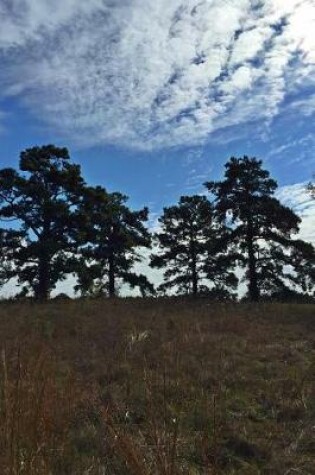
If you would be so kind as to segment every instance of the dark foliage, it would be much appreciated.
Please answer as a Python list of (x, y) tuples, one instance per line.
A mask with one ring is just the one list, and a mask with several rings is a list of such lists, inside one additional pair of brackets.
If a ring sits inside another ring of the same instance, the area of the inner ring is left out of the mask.
[(262, 168), (262, 161), (255, 158), (246, 157), (240, 158), (233, 158), (226, 164), (225, 179), (220, 182), (209, 182), (205, 185), (215, 197), (216, 213), (221, 222), (225, 223), (230, 221), (232, 230), (230, 237), (231, 243), (237, 244), (239, 249), (239, 264), (246, 269), (245, 279), (248, 283), (248, 294), (251, 300), (257, 301), (261, 295), (284, 291), (292, 285), (296, 291), (311, 292), (314, 286), (314, 268), (315, 256), (313, 246), (291, 236), (299, 231), (300, 218), (289, 208), (281, 204), (273, 195), (278, 185), (270, 176), (269, 172)]
[(126, 206), (127, 197), (119, 193), (108, 193), (101, 187), (92, 188), (86, 190), (84, 198), (80, 206), (80, 211), (82, 218), (82, 235), (81, 258), (78, 269), (78, 284), (76, 288), (83, 295), (108, 295), (112, 297), (118, 294), (118, 285), (125, 282), (132, 288), (138, 287), (143, 295), (153, 293), (154, 289), (146, 277), (133, 271), (134, 264), (142, 260), (137, 250), (139, 247), (145, 248), (150, 246), (150, 235), (144, 224), (147, 220), (148, 214), (148, 208), (137, 211), (133, 211)]
[[(141, 262), (146, 250), (152, 247), (151, 236), (146, 226), (149, 209), (131, 210), (126, 196), (117, 192), (110, 193), (100, 186), (90, 187), (84, 182), (79, 165), (71, 164), (68, 149), (47, 145), (24, 150), (20, 156), (19, 172), (11, 167), (0, 170), (0, 220), (4, 223), (0, 231), (0, 286), (15, 277), (21, 290), (19, 297), (33, 297), (37, 300), (47, 300), (58, 282), (73, 273), (77, 278), (76, 291), (85, 296), (117, 296), (122, 285), (140, 289), (141, 296), (154, 295), (154, 288), (145, 275), (136, 271), (135, 265)], [(293, 296), (300, 301), (314, 298), (315, 266), (315, 253), (313, 245), (296, 238), (301, 220), (291, 209), (281, 204), (275, 196), (277, 184), (262, 166), (262, 160), (246, 157), (232, 158), (227, 162), (223, 181), (209, 182), (205, 185), (215, 199), (212, 203), (206, 196), (182, 196), (176, 205), (165, 208), (159, 220), (161, 230), (154, 236), (158, 248), (151, 256), (151, 267), (164, 269), (164, 281), (158, 289), (163, 295), (170, 290), (180, 295), (199, 295), (216, 300), (234, 299), (238, 281), (235, 272), (238, 265), (245, 269), (244, 279), (248, 285), (247, 298), (253, 301), (263, 299), (290, 300)], [(315, 190), (311, 184), (311, 193)]]
[(155, 235), (159, 252), (151, 256), (151, 267), (166, 268), (164, 272), (164, 283), (160, 285), (159, 290), (163, 292), (174, 288), (178, 294), (209, 294), (211, 288), (213, 293), (225, 295), (237, 287), (237, 278), (231, 270), (234, 262), (232, 254), (226, 252), (225, 245), (229, 231), (224, 225), (214, 218), (214, 211), (212, 205), (206, 197), (198, 195), (194, 196), (182, 196), (177, 205), (165, 208), (162, 216), (159, 220), (161, 231)]
[(3, 249), (6, 254), (4, 273), (6, 279), (16, 276), (22, 288), (22, 294), (27, 295), (31, 290), (37, 299), (44, 300), (48, 298), (51, 290), (55, 287), (57, 281), (62, 279), (73, 270), (73, 259), (72, 255), (76, 248), (77, 206), (80, 201), (84, 183), (79, 166), (70, 163), (67, 149), (48, 145), (41, 147), (36, 147), (23, 151), (20, 156), (20, 173), (11, 168), (0, 170), (0, 219), (8, 223), (7, 228), (2, 230)]

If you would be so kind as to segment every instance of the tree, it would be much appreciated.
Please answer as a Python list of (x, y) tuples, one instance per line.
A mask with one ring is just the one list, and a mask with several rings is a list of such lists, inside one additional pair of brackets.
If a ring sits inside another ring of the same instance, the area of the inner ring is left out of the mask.
[[(238, 245), (239, 251), (239, 264), (246, 268), (245, 279), (248, 283), (248, 293), (251, 301), (257, 301), (261, 294), (281, 291), (288, 285), (294, 285), (304, 290), (302, 280), (307, 283), (308, 290), (314, 283), (310, 270), (314, 262), (314, 247), (300, 240), (294, 240), (291, 235), (299, 231), (300, 218), (290, 209), (282, 204), (273, 196), (277, 186), (276, 181), (271, 178), (269, 172), (262, 168), (262, 161), (255, 158), (244, 157), (240, 158), (232, 157), (226, 165), (225, 177), (223, 181), (205, 183), (207, 189), (215, 196), (216, 212), (219, 219), (222, 223), (230, 222), (232, 231), (230, 237), (231, 241)], [(308, 262), (309, 266), (304, 268), (303, 279), (301, 262)]]
[(151, 240), (150, 235), (144, 224), (148, 218), (148, 208), (137, 211), (130, 210), (126, 204), (128, 198), (120, 193), (107, 193), (105, 189), (99, 186), (95, 188), (91, 187), (86, 190), (85, 198), (80, 207), (80, 212), (85, 231), (82, 237), (82, 245), (80, 251), (82, 257), (78, 271), (78, 284), (75, 289), (85, 295), (106, 294), (112, 297), (118, 294), (118, 286), (122, 283), (127, 283), (133, 288), (138, 287), (143, 295), (154, 292), (153, 286), (144, 275), (135, 273), (133, 268), (136, 263), (141, 261), (141, 256), (138, 251), (140, 247), (146, 248), (150, 246)]
[(214, 220), (213, 209), (211, 204), (205, 196), (182, 196), (177, 205), (164, 208), (163, 214), (159, 219), (162, 230), (155, 235), (159, 251), (151, 256), (151, 266), (157, 268), (166, 268), (164, 275), (164, 283), (160, 285), (159, 290), (164, 291), (174, 288), (178, 294), (184, 293), (195, 295), (210, 291), (210, 280), (217, 293), (221, 290), (230, 290), (235, 288), (238, 280), (230, 269), (232, 265), (231, 256), (223, 252), (220, 242), (228, 230)]
[(314, 288), (315, 276), (315, 259), (314, 249), (312, 245), (301, 240), (294, 240), (291, 246), (288, 242), (285, 246), (274, 242), (268, 245), (266, 242), (265, 248), (260, 249), (257, 262), (257, 271), (259, 278), (261, 295), (275, 298), (282, 295), (295, 296), (311, 295)]
[(55, 286), (58, 280), (62, 279), (73, 270), (73, 258), (72, 253), (76, 247), (76, 211), (84, 185), (79, 166), (70, 163), (68, 150), (51, 145), (29, 148), (21, 153), (19, 166), (20, 172), (10, 168), (0, 170), (0, 219), (6, 223), (1, 232), (11, 264), (4, 272), (7, 279), (17, 276), (19, 285), (23, 285), (22, 293), (27, 294), (32, 291), (37, 300), (46, 300)]
[(15, 275), (12, 257), (15, 249), (20, 245), (20, 233), (17, 231), (4, 229), (0, 229), (0, 288), (7, 282)]

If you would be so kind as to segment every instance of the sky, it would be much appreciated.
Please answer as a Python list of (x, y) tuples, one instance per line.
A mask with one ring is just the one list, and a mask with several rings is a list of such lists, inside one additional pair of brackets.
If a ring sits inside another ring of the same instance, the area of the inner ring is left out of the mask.
[(203, 193), (203, 181), (222, 178), (224, 163), (232, 156), (255, 156), (264, 160), (264, 165), (278, 181), (281, 200), (292, 207), (303, 217), (302, 237), (315, 242), (315, 205), (304, 190), (315, 171), (315, 139), (314, 128), (315, 94), (315, 0), (53, 0), (0, 0), (0, 166), (17, 166), (20, 151), (30, 146), (51, 143), (68, 147), (73, 161), (81, 164), (84, 176), (89, 183), (102, 185), (111, 191), (122, 191), (130, 197), (130, 205), (135, 209), (146, 205), (150, 207), (152, 227), (163, 207), (175, 203), (181, 194)]

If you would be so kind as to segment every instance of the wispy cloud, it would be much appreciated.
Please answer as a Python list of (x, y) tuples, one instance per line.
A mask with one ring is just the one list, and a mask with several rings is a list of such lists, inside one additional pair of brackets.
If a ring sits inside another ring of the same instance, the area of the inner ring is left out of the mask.
[[(287, 163), (292, 164), (302, 163), (305, 158), (305, 153), (308, 156), (313, 156), (313, 161), (315, 161), (315, 138), (314, 134), (309, 133), (302, 137), (293, 139), (288, 138), (286, 142), (282, 145), (275, 147), (267, 154), (266, 158), (267, 160), (271, 158), (280, 156), (286, 154), (290, 152), (291, 156), (294, 152), (295, 155), (294, 158), (287, 160)], [(308, 159), (308, 164), (310, 161)]]
[[(18, 96), (37, 115), (70, 137), (86, 145), (109, 143), (144, 149), (203, 143), (211, 133), (236, 125), (257, 121), (270, 121), (282, 110), (286, 96), (290, 93), (297, 93), (310, 85), (314, 77), (315, 49), (315, 10), (313, 0), (158, 0), (88, 0), (41, 0), (4, 0), (0, 6), (0, 59), (2, 66), (0, 77), (1, 94)], [(312, 103), (296, 103), (300, 113), (308, 115), (313, 112)]]
[[(315, 94), (311, 94), (306, 97), (302, 99), (295, 100), (290, 106), (294, 113), (301, 114), (305, 116), (310, 116), (314, 114), (315, 108)], [(314, 85), (315, 83), (315, 78), (314, 80)]]

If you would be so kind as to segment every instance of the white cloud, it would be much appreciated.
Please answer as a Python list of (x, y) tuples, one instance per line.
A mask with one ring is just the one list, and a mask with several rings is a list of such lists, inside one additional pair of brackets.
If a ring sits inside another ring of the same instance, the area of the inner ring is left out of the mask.
[(245, 31), (241, 34), (235, 42), (232, 52), (231, 57), (230, 64), (234, 66), (238, 64), (242, 64), (247, 61), (249, 61), (256, 57), (259, 53), (263, 53), (264, 47), (267, 41), (270, 40), (273, 35), (273, 29), (268, 25), (261, 25)]
[(301, 114), (307, 117), (313, 115), (315, 110), (315, 94), (312, 94), (307, 97), (299, 100), (297, 100), (292, 103), (290, 108), (294, 111), (295, 114)]
[[(4, 95), (18, 95), (40, 117), (68, 136), (87, 145), (107, 143), (143, 148), (198, 144), (206, 140), (211, 133), (232, 125), (247, 123), (254, 120), (269, 121), (281, 110), (286, 94), (302, 90), (314, 78), (315, 26), (315, 9), (313, 0), (174, 0), (88, 0), (41, 0), (4, 0), (0, 6), (0, 57), (4, 66), (0, 74), (0, 84)], [(301, 114), (313, 113), (310, 103), (299, 108)]]
[(46, 35), (61, 27), (65, 26), (75, 18), (85, 14), (88, 15), (94, 10), (106, 5), (100, 0), (90, 0), (88, 2), (73, 0), (55, 0), (52, 2), (49, 0), (4, 0), (0, 6), (1, 29), (0, 30), (0, 47), (5, 48), (20, 47), (25, 45), (31, 41), (43, 40)]

